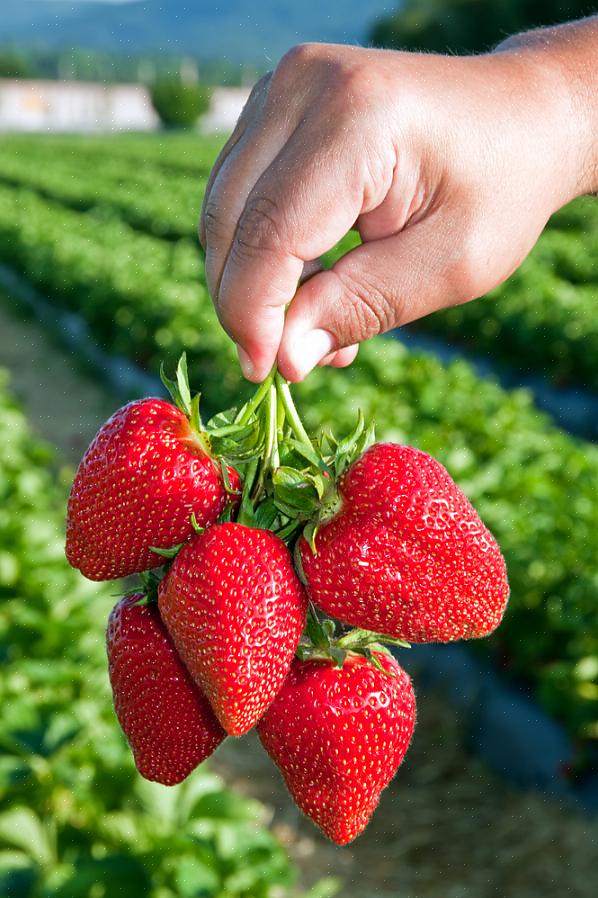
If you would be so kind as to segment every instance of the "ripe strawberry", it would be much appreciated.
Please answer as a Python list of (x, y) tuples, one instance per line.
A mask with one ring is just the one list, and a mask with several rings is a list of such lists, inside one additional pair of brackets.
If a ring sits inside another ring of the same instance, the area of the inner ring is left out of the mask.
[(388, 673), (378, 670), (371, 662), (360, 656), (349, 654), (341, 670), (330, 661), (295, 661), (282, 688), (257, 727), (262, 744), (281, 772), (293, 798), (301, 810), (316, 823), (331, 840), (343, 845), (354, 839), (365, 827), (378, 802), (379, 795), (393, 777), (407, 750), (415, 724), (415, 698), (409, 677), (390, 655), (376, 653), (377, 659)]
[[(160, 399), (150, 398), (132, 402), (120, 409), (103, 425), (84, 455), (75, 477), (68, 504), (66, 553), (69, 562), (91, 580), (114, 579), (163, 564), (165, 560), (153, 552), (150, 547), (168, 548), (190, 538), (194, 532), (190, 519), (193, 512), (200, 526), (207, 526), (215, 521), (227, 502), (227, 494), (218, 465), (208, 456), (185, 414), (173, 405)], [(238, 475), (230, 468), (228, 472), (231, 486), (236, 489), (239, 484)]]
[(368, 449), (343, 475), (339, 484), (341, 506), (337, 514), (318, 531), (315, 540), (316, 555), (302, 537), (298, 547), (309, 594), (313, 601), (328, 613), (344, 622), (413, 642), (448, 641), (487, 635), (500, 623), (509, 595), (505, 564), (497, 544), (469, 502), (439, 462), (415, 448), (393, 444), (377, 444)]
[(167, 785), (179, 783), (213, 752), (226, 736), (215, 717), (207, 700), (193, 681), (178, 656), (159, 615), (157, 604), (139, 605), (142, 594), (125, 596), (115, 607), (110, 615), (107, 632), (107, 647), (110, 677), (116, 714), (133, 752), (138, 772), (146, 778)]
[(305, 622), (307, 602), (305, 592), (294, 570), (290, 553), (282, 541), (270, 531), (252, 528), (236, 523), (214, 525), (181, 549), (159, 589), (159, 606), (163, 619), (183, 661), (210, 701), (218, 718), (229, 734), (238, 736), (252, 728), (271, 702), (285, 679)]

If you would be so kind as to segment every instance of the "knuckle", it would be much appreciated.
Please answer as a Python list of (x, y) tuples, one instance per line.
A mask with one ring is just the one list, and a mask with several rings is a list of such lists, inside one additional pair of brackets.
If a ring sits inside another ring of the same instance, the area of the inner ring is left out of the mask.
[(262, 95), (267, 89), (272, 77), (273, 72), (269, 71), (256, 82), (251, 91), (240, 116), (240, 120), (244, 118), (244, 117), (253, 105)]
[(239, 220), (232, 251), (241, 260), (252, 258), (265, 251), (276, 249), (280, 243), (280, 233), (281, 229), (279, 208), (275, 201), (263, 195), (256, 195), (248, 199), (246, 206)]
[(339, 272), (339, 276), (343, 290), (344, 296), (348, 298), (351, 305), (351, 342), (358, 342), (389, 330), (394, 326), (397, 319), (396, 309), (391, 294), (372, 281), (362, 271), (358, 276), (351, 272)]
[(298, 68), (299, 70), (310, 64), (316, 58), (318, 45), (310, 42), (298, 44), (290, 48), (282, 57), (275, 71), (275, 76), (278, 78), (288, 75), (295, 75)]
[(202, 226), (207, 240), (216, 237), (221, 229), (218, 203), (212, 200), (207, 200), (202, 210), (200, 222), (200, 231)]

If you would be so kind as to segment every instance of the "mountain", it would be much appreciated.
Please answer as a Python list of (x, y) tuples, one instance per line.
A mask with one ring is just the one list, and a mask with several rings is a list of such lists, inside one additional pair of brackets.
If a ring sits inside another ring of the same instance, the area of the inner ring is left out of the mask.
[(222, 58), (269, 67), (293, 44), (311, 40), (356, 43), (364, 42), (373, 21), (382, 14), (395, 11), (397, 4), (386, 0), (270, 0), (194, 0), (140, 0), (124, 4), (92, 2), (76, 3), (59, 0), (21, 0), (17, 3), (7, 3), (0, 18), (0, 43), (29, 48), (65, 49), (74, 47), (137, 54), (146, 51), (162, 51), (169, 54), (187, 54), (206, 59)]

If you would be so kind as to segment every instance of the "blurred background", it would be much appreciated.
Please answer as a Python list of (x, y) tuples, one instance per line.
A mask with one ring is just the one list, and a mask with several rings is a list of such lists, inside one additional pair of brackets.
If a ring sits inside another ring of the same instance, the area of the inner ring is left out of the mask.
[[(63, 553), (65, 500), (77, 461), (103, 420), (126, 399), (156, 391), (160, 359), (172, 364), (183, 348), (189, 353), (192, 382), (202, 393), (206, 416), (246, 395), (231, 346), (214, 319), (194, 230), (209, 170), (256, 80), (296, 42), (316, 40), (445, 52), (482, 52), (514, 31), (596, 12), (593, 3), (528, 0), (378, 0), (185, 2), (181, 0), (24, 0), (4, 4), (0, 21), (0, 752), (0, 896), (8, 898), (176, 898), (503, 898), (589, 898), (598, 892), (598, 320), (598, 206), (586, 197), (557, 213), (521, 270), (490, 296), (367, 343), (349, 371), (316, 371), (296, 392), (309, 425), (349, 428), (358, 408), (377, 423), (378, 436), (416, 445), (440, 458), (473, 501), (505, 550), (513, 590), (509, 610), (498, 633), (478, 646), (407, 649), (399, 657), (415, 679), (420, 711), (413, 747), (364, 835), (346, 849), (333, 846), (299, 815), (255, 738), (229, 739), (185, 784), (169, 790), (138, 777), (111, 707), (104, 650), (104, 625), (119, 586), (90, 584), (67, 566)], [(356, 243), (351, 235), (330, 253), (330, 261)]]

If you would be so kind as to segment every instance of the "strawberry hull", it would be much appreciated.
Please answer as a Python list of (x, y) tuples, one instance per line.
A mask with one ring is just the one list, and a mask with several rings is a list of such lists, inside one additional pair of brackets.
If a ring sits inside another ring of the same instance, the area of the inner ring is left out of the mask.
[(254, 726), (278, 692), (287, 674), (305, 623), (307, 596), (294, 570), (289, 550), (274, 533), (233, 523), (215, 525), (196, 537), (180, 551), (159, 589), (159, 606), (164, 621), (183, 661), (210, 701), (219, 720), (230, 735), (240, 736)]
[(107, 632), (107, 647), (110, 677), (116, 714), (133, 752), (136, 766), (142, 777), (166, 785), (175, 785), (183, 780), (218, 747), (226, 735), (215, 717), (209, 704), (184, 667), (162, 622), (156, 604), (142, 605), (137, 604), (143, 597), (141, 593), (125, 597), (117, 604), (110, 615)]
[[(202, 449), (190, 427), (188, 419), (178, 408), (161, 399), (144, 399), (130, 403), (119, 410), (103, 425), (84, 455), (75, 477), (68, 502), (66, 552), (69, 562), (91, 580), (109, 580), (150, 569), (164, 563), (164, 559), (151, 551), (151, 547), (167, 548), (189, 539), (194, 533), (190, 518), (193, 512), (200, 527), (214, 523), (229, 499), (218, 467)], [(238, 474), (229, 469), (230, 484), (236, 488), (239, 484)]]
[(301, 810), (320, 827), (328, 838), (340, 845), (350, 842), (364, 829), (378, 802), (381, 791), (388, 785), (402, 761), (408, 748), (415, 724), (415, 698), (409, 677), (391, 656), (376, 654), (386, 672), (380, 671), (363, 657), (349, 656), (340, 670), (332, 662), (295, 660), (285, 684), (257, 727), (261, 743), (281, 772), (291, 795)]
[(315, 556), (304, 539), (298, 544), (309, 597), (323, 610), (346, 623), (416, 643), (452, 641), (486, 636), (498, 626), (506, 606), (509, 593), (505, 564), (496, 541), (442, 465), (418, 449), (392, 444), (376, 444), (364, 453), (340, 480), (341, 511), (317, 532)]

